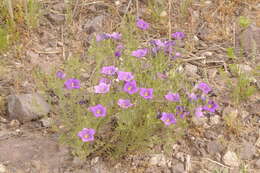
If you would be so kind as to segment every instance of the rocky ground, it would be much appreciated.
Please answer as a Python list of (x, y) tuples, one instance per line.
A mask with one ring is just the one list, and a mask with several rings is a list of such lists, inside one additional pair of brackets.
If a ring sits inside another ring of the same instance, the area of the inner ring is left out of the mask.
[[(60, 0), (41, 1), (42, 7), (42, 14), (40, 18), (40, 25), (32, 32), (24, 34), (18, 45), (13, 45), (12, 48), (0, 55), (2, 59), (0, 82), (0, 101), (1, 105), (0, 116), (0, 173), (92, 173), (110, 173), (136, 172), (155, 173), (159, 172), (172, 173), (182, 173), (186, 172), (197, 173), (220, 173), (225, 172), (240, 173), (255, 173), (260, 172), (260, 76), (252, 75), (252, 83), (257, 89), (255, 94), (239, 104), (235, 104), (230, 97), (231, 89), (217, 69), (222, 68), (229, 74), (228, 78), (235, 84), (237, 80), (227, 66), (234, 63), (239, 65), (240, 72), (252, 73), (260, 62), (260, 19), (259, 12), (260, 4), (252, 0), (234, 7), (234, 9), (223, 1), (216, 2), (207, 0), (203, 6), (196, 0), (189, 9), (186, 19), (179, 17), (175, 9), (178, 4), (174, 2), (171, 9), (160, 12), (162, 23), (157, 23), (149, 18), (150, 13), (146, 1), (140, 1), (137, 7), (131, 0), (105, 1), (75, 1), (72, 5)], [(188, 36), (188, 53), (183, 57), (185, 62), (181, 69), (191, 80), (196, 81), (202, 78), (207, 78), (214, 91), (214, 95), (220, 106), (218, 112), (213, 115), (193, 120), (191, 128), (185, 130), (185, 135), (172, 146), (171, 154), (165, 154), (161, 146), (156, 147), (153, 152), (146, 155), (141, 154), (131, 155), (120, 161), (109, 161), (99, 157), (89, 158), (82, 160), (72, 155), (68, 146), (58, 143), (58, 135), (51, 127), (58, 116), (51, 111), (51, 106), (45, 100), (37, 89), (32, 71), (36, 68), (49, 75), (53, 68), (61, 66), (63, 62), (74, 56), (85, 57), (91, 39), (96, 33), (113, 31), (124, 15), (135, 10), (142, 16), (147, 17), (149, 22), (154, 22), (155, 29), (162, 28), (155, 35), (168, 33), (169, 27), (160, 27), (164, 21), (169, 22), (167, 16), (171, 10), (171, 31), (182, 28)], [(226, 54), (226, 48), (234, 46), (245, 48), (245, 54), (238, 60), (233, 60)], [(236, 16), (244, 15), (251, 19), (252, 23), (247, 29), (241, 29), (234, 25)], [(254, 60), (248, 55), (252, 53), (252, 45), (257, 45)], [(210, 10), (212, 19), (205, 17)], [(233, 15), (227, 16), (228, 10)], [(183, 19), (188, 22), (182, 22)]]

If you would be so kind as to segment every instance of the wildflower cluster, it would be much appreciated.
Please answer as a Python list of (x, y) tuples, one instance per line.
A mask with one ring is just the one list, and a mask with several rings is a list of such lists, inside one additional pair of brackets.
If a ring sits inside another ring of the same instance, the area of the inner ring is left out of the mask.
[[(210, 86), (203, 82), (198, 84), (188, 91), (186, 87), (182, 87), (182, 81), (186, 79), (179, 78), (175, 71), (170, 71), (168, 67), (173, 64), (176, 57), (178, 58), (182, 55), (175, 50), (176, 41), (180, 41), (186, 37), (183, 32), (177, 32), (172, 34), (172, 40), (166, 39), (157, 39), (150, 41), (150, 45), (146, 47), (140, 47), (127, 51), (129, 49), (124, 43), (124, 35), (117, 32), (110, 34), (100, 34), (96, 36), (96, 48), (93, 54), (97, 60), (99, 69), (95, 75), (96, 78), (90, 98), (86, 108), (87, 112), (87, 116), (82, 115), (80, 119), (81, 129), (77, 131), (77, 135), (84, 144), (93, 143), (95, 134), (104, 146), (107, 142), (112, 151), (122, 150), (122, 152), (127, 151), (134, 145), (138, 148), (143, 145), (141, 141), (152, 141), (151, 136), (157, 135), (162, 129), (169, 130), (169, 137), (171, 137), (174, 127), (185, 122), (188, 117), (194, 115), (198, 117), (204, 116), (205, 112), (215, 112), (218, 106), (213, 100), (209, 100), (207, 96), (212, 90)], [(115, 136), (110, 136), (106, 138), (102, 137), (101, 133), (102, 125), (109, 123), (110, 117), (116, 117), (114, 128), (113, 126)], [(65, 80), (64, 85), (67, 90), (80, 89), (80, 80), (73, 78)], [(137, 29), (142, 32), (149, 29), (150, 24), (142, 19), (138, 19), (135, 23)], [(104, 54), (94, 55), (104, 51), (106, 55), (110, 52), (105, 49), (106, 43), (109, 50), (114, 49), (112, 54), (113, 59), (104, 65)], [(66, 75), (60, 71), (55, 76), (60, 79), (65, 79)], [(98, 150), (91, 145), (93, 150)]]

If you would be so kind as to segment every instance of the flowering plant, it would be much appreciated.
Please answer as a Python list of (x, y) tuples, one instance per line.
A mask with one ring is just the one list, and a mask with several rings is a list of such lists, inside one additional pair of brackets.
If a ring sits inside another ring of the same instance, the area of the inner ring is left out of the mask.
[[(181, 41), (185, 38), (183, 33), (177, 32), (171, 36), (176, 40), (162, 39), (156, 39), (150, 42), (150, 45), (142, 45), (138, 39), (143, 35), (136, 36), (137, 33), (149, 31), (150, 24), (142, 19), (135, 21), (130, 19), (130, 25), (123, 25), (119, 32), (115, 32), (111, 34), (99, 34), (88, 49), (88, 54), (89, 60), (95, 62), (95, 68), (89, 65), (91, 76), (86, 80), (80, 80), (81, 76), (77, 66), (83, 67), (80, 61), (75, 65), (68, 64), (61, 73), (60, 69), (56, 75), (56, 80), (60, 81), (61, 85), (53, 86), (53, 90), (57, 93), (59, 100), (59, 107), (63, 108), (61, 112), (63, 122), (66, 132), (62, 134), (62, 138), (75, 149), (74, 153), (78, 155), (86, 156), (90, 154), (102, 155), (107, 154), (115, 157), (119, 157), (123, 156), (129, 152), (141, 151), (159, 143), (169, 147), (177, 136), (179, 136), (176, 129), (186, 129), (189, 117), (194, 116), (198, 118), (203, 116), (207, 113), (214, 113), (218, 107), (217, 103), (211, 99), (209, 101), (208, 96), (212, 89), (208, 84), (201, 82), (194, 86), (182, 73), (178, 72), (177, 67), (181, 65), (180, 56), (175, 55), (180, 53), (175, 49), (176, 44), (174, 40)], [(65, 79), (67, 76), (72, 78)]]

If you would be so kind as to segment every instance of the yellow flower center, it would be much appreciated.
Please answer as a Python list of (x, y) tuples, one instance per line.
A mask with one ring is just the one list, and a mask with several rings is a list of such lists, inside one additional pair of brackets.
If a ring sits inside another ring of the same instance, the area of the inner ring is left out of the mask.
[(170, 119), (167, 119), (166, 122), (170, 122)]
[(89, 135), (87, 134), (83, 136), (85, 137), (83, 138), (89, 138)]
[(101, 110), (97, 110), (96, 112), (97, 114), (101, 114)]
[(146, 92), (145, 91), (144, 96), (148, 96), (149, 94), (150, 93)]
[(132, 88), (131, 85), (130, 87), (128, 87), (129, 92)]
[(214, 106), (210, 104), (209, 103), (208, 107), (211, 108)]

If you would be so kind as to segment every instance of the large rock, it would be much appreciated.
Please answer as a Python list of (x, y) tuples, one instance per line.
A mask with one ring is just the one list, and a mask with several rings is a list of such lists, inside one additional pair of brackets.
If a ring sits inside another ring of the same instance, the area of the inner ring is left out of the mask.
[(214, 155), (223, 151), (224, 147), (225, 146), (223, 146), (216, 140), (214, 141), (210, 141), (207, 145), (207, 150), (209, 154)]
[(45, 99), (38, 94), (36, 93), (34, 94), (26, 94), (14, 95), (10, 95), (8, 98), (8, 109), (9, 117), (12, 119), (17, 119), (22, 122), (30, 121), (36, 119), (37, 119), (49, 113), (50, 111), (50, 105), (44, 100)]
[(179, 163), (177, 164), (172, 167), (172, 172), (175, 173), (184, 173), (185, 171), (184, 165), (181, 163)]
[(97, 16), (90, 20), (88, 19), (85, 24), (84, 23), (83, 29), (87, 31), (87, 33), (91, 34), (91, 33), (95, 32), (99, 32), (103, 30), (104, 24), (107, 18), (107, 17), (103, 15), (98, 15), (100, 16)]
[[(43, 137), (42, 134), (30, 133), (24, 132), (23, 136), (11, 137), (5, 140), (0, 140), (0, 168), (2, 163), (8, 163), (6, 169), (11, 171), (9, 173), (19, 173), (18, 169), (19, 170), (23, 170), (22, 172), (24, 173), (25, 170), (30, 170), (31, 173), (51, 173), (66, 172), (61, 170), (65, 168), (65, 166), (68, 167), (68, 163), (70, 163), (71, 157), (69, 151), (69, 149), (65, 147), (60, 145), (52, 138), (47, 137)], [(61, 171), (56, 171), (58, 169)]]
[(167, 165), (166, 161), (166, 157), (162, 154), (153, 154), (151, 158), (150, 159), (149, 164), (151, 165), (155, 165), (163, 167), (166, 167)]
[[(260, 54), (260, 28), (253, 24), (251, 25), (240, 33), (238, 34), (236, 40), (237, 40), (236, 47), (236, 52), (239, 56), (240, 53), (242, 53), (250, 57), (254, 57)], [(259, 59), (258, 60), (259, 62)]]
[(237, 153), (235, 153), (231, 151), (227, 151), (223, 157), (223, 162), (227, 165), (234, 167), (238, 167), (239, 165), (239, 160), (236, 154)]
[(251, 160), (254, 156), (256, 153), (256, 148), (253, 144), (248, 142), (244, 142), (243, 146), (242, 144), (242, 150), (241, 148), (240, 155), (241, 159), (246, 160)]

